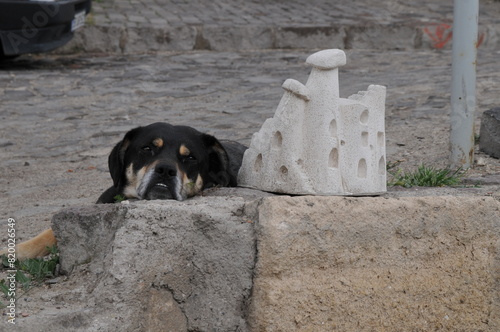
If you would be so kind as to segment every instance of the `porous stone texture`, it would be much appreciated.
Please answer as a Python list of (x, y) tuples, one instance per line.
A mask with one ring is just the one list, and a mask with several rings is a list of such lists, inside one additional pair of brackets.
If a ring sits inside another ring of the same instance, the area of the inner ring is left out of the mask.
[(62, 269), (69, 272), (83, 263), (88, 264), (89, 278), (85, 283), (89, 288), (84, 300), (95, 319), (83, 322), (81, 328), (85, 330), (122, 331), (243, 331), (247, 330), (245, 318), (247, 302), (250, 296), (255, 255), (255, 241), (252, 221), (243, 213), (245, 205), (243, 198), (212, 197), (195, 199), (184, 202), (170, 201), (156, 201), (114, 205), (99, 205), (66, 210), (56, 215), (53, 221), (54, 230), (59, 241)]
[(500, 203), (491, 197), (445, 197), (371, 198), (312, 197), (274, 197), (266, 199), (261, 205), (259, 211), (257, 263), (255, 273), (250, 319), (252, 331), (428, 331), (434, 330), (461, 331), (496, 331), (500, 329), (499, 285)]
[(117, 229), (123, 225), (126, 210), (120, 204), (106, 204), (98, 208), (86, 206), (73, 208), (62, 211), (54, 215), (52, 222), (52, 227), (55, 234), (65, 234), (58, 237), (58, 248), (63, 250), (60, 262), (61, 264), (60, 269), (62, 273), (66, 274), (71, 272), (74, 266), (93, 261), (102, 261), (107, 253), (111, 250), (111, 245), (114, 240)]
[(267, 119), (258, 133), (253, 135), (249, 149), (245, 153), (238, 179), (240, 185), (272, 192), (296, 194), (342, 195), (379, 193), (386, 191), (385, 127), (384, 121), (385, 109), (385, 87), (371, 84), (366, 91), (362, 91), (347, 98), (339, 98), (338, 67), (345, 65), (346, 57), (344, 51), (333, 49), (320, 51), (309, 56), (306, 62), (313, 67), (306, 85), (292, 79), (287, 79), (283, 85), (285, 92), (273, 118)]
[(500, 331), (499, 281), (500, 277), (500, 202), (492, 197), (472, 196), (468, 190), (422, 190), (407, 192), (405, 197), (398, 191), (384, 197), (360, 197), (278, 196), (242, 188), (222, 188), (206, 191), (204, 196), (185, 201), (139, 201), (110, 205), (95, 205), (62, 211), (53, 220), (54, 230), (58, 239), (63, 269), (72, 272), (57, 294), (57, 311), (49, 289), (43, 290), (48, 308), (22, 319), (19, 325), (27, 331), (314, 331), (428, 331), (437, 330), (460, 331)]
[(491, 156), (496, 158), (500, 158), (500, 108), (494, 108), (483, 113), (481, 121), (480, 134), (480, 149)]

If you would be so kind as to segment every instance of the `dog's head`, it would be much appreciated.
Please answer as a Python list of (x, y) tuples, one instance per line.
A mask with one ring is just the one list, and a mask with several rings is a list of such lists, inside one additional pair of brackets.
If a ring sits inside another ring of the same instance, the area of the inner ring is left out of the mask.
[(215, 137), (201, 133), (191, 127), (183, 126), (175, 126), (165, 123), (155, 123), (147, 126), (135, 128), (127, 133), (121, 142), (114, 147), (109, 157), (109, 169), (114, 183), (114, 187), (127, 198), (152, 199), (170, 199), (183, 200), (199, 193), (205, 188), (218, 185), (227, 186), (231, 180), (228, 171), (229, 163), (228, 156), (224, 148)]

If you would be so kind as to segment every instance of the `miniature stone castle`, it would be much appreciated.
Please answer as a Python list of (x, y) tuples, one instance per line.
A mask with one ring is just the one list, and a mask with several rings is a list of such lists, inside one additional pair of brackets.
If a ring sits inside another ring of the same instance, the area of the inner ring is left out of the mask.
[(367, 91), (362, 91), (345, 99), (339, 97), (338, 67), (345, 65), (347, 57), (342, 50), (333, 49), (316, 52), (307, 58), (306, 63), (313, 67), (306, 85), (292, 79), (286, 80), (283, 85), (285, 92), (278, 106), (274, 117), (266, 120), (259, 132), (253, 135), (249, 149), (245, 153), (238, 177), (239, 185), (277, 193), (327, 195), (364, 195), (377, 194), (386, 191), (385, 123), (385, 86), (370, 85)]

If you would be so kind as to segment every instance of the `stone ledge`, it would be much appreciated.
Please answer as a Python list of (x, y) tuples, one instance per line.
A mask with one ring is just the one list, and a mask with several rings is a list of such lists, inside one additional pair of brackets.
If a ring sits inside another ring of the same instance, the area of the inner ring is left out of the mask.
[[(206, 198), (201, 197), (184, 202), (170, 201), (140, 201), (117, 205), (96, 205), (62, 211), (53, 218), (53, 227), (59, 242), (62, 270), (71, 271), (84, 263), (89, 274), (83, 282), (91, 288), (82, 304), (91, 303), (91, 307), (98, 309), (95, 320), (82, 327), (92, 330), (149, 331), (164, 331), (169, 328), (173, 331), (208, 331), (213, 329), (223, 331), (245, 330), (246, 303), (250, 296), (255, 255), (255, 240), (253, 226), (244, 213), (245, 203), (244, 198), (214, 197)], [(116, 315), (118, 309), (120, 321), (97, 318)]]
[[(74, 269), (87, 271), (84, 280), (78, 281), (88, 289), (80, 300), (83, 311), (93, 310), (94, 320), (80, 320), (80, 330), (163, 331), (167, 328), (177, 331), (291, 331), (306, 330), (319, 331), (372, 329), (399, 330), (403, 321), (407, 330), (498, 330), (500, 326), (500, 309), (498, 297), (500, 230), (500, 202), (494, 198), (477, 196), (371, 197), (358, 198), (303, 196), (296, 197), (268, 195), (246, 189), (213, 190), (218, 197), (199, 197), (183, 202), (168, 201), (132, 202), (127, 205), (99, 205), (63, 211), (54, 218), (54, 228), (59, 239), (62, 264), (68, 271), (75, 262), (85, 261)], [(115, 224), (117, 228), (112, 237), (103, 233), (111, 233)], [(79, 258), (78, 251), (71, 248), (85, 248)], [(119, 311), (120, 320), (111, 319)], [(117, 216), (113, 223), (110, 218), (113, 213)]]
[[(342, 26), (338, 25), (318, 26), (263, 26), (251, 25), (227, 27), (223, 26), (206, 25), (160, 26), (131, 27), (110, 25), (89, 25), (79, 31), (69, 43), (54, 52), (59, 54), (78, 53), (76, 52), (127, 54), (155, 52), (172, 52), (198, 50), (225, 51), (238, 51), (262, 49), (323, 49), (327, 48), (397, 50), (435, 49), (435, 41), (423, 32), (426, 27), (425, 23), (415, 25), (416, 24), (372, 24), (357, 26)], [(487, 37), (480, 47), (495, 50), (498, 46), (498, 27), (493, 24), (482, 27)], [(450, 42), (444, 48), (451, 49)]]
[(275, 197), (264, 200), (259, 209), (257, 263), (255, 273), (250, 320), (252, 331), (355, 331), (360, 329), (398, 331), (403, 325), (405, 330), (498, 330), (500, 326), (499, 288), (500, 202), (490, 197), (442, 197), (369, 198), (311, 197)]

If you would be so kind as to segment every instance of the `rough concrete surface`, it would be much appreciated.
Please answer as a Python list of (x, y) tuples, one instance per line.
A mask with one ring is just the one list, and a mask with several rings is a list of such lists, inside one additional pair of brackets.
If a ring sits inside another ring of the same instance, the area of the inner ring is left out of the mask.
[[(432, 330), (497, 331), (500, 327), (500, 303), (498, 297), (500, 230), (500, 202), (492, 197), (464, 195), (454, 192), (427, 191), (423, 196), (399, 197), (394, 193), (380, 197), (361, 197), (275, 196), (244, 188), (222, 188), (185, 202), (167, 201), (135, 201), (112, 205), (92, 205), (64, 210), (54, 216), (53, 225), (60, 244), (62, 270), (72, 273), (49, 288), (36, 289), (28, 295), (32, 299), (19, 305), (31, 314), (19, 320), (18, 331), (324, 331), (427, 331)], [(45, 307), (37, 307), (39, 300), (46, 300)]]
[[(70, 210), (57, 214), (53, 221), (55, 231), (60, 239), (61, 265), (64, 270), (72, 270), (76, 263), (90, 262), (89, 269), (94, 279), (91, 284), (85, 283), (90, 288), (87, 297), (97, 317), (113, 317), (113, 319), (93, 320), (85, 328), (92, 330), (101, 329), (126, 331), (246, 331), (245, 310), (252, 286), (252, 277), (255, 255), (255, 240), (252, 223), (244, 215), (244, 202), (243, 198), (212, 197), (195, 199), (181, 203), (173, 201), (141, 202), (118, 206), (90, 206), (81, 210)], [(114, 221), (122, 227), (108, 227)], [(114, 213), (114, 219), (107, 217), (109, 212)], [(85, 251), (74, 249), (85, 247)]]
[(255, 273), (250, 321), (253, 331), (495, 331), (500, 328), (499, 284), (500, 203), (491, 197), (437, 197), (403, 198), (275, 197), (264, 200), (259, 210), (257, 261)]

